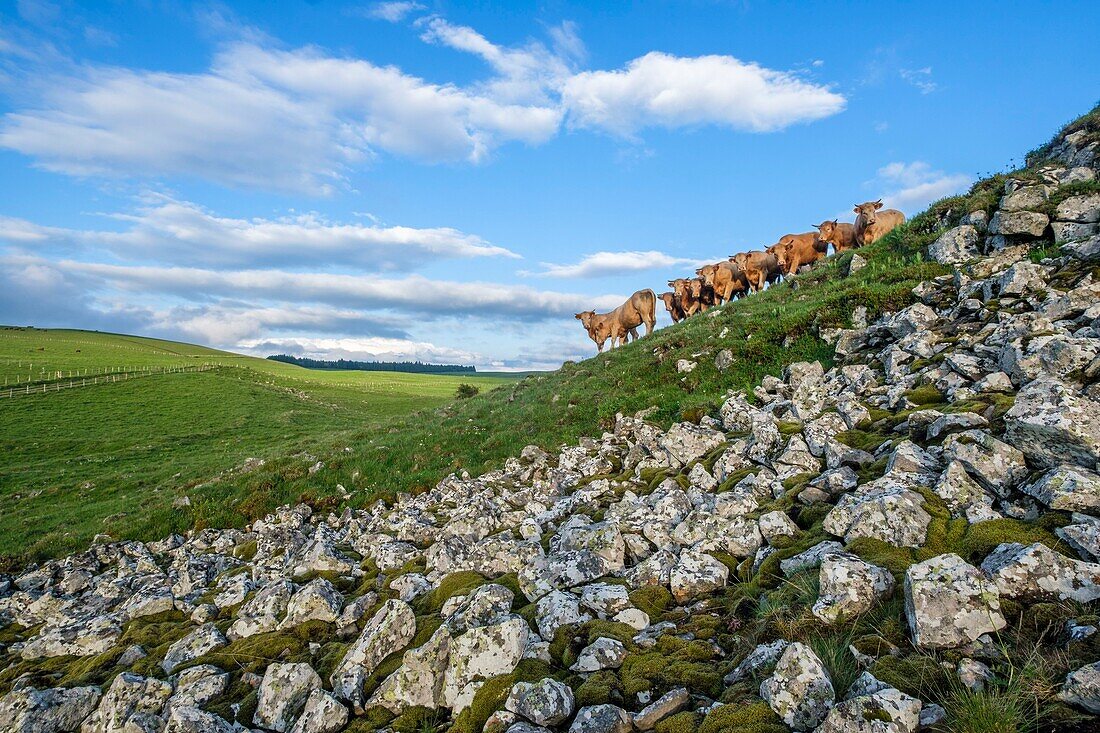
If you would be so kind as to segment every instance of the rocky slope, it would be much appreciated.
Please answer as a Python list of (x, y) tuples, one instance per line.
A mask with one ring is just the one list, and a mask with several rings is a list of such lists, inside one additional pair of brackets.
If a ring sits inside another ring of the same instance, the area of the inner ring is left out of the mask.
[(86, 551), (0, 581), (0, 731), (218, 732), (245, 729), (299, 733), (377, 730), (534, 733), (551, 729), (584, 733), (761, 731), (1089, 730), (1100, 720), (1100, 488), (1100, 256), (1097, 130), (1087, 125), (1064, 134), (1044, 151), (1044, 164), (1008, 177), (993, 210), (942, 210), (942, 230), (928, 254), (956, 272), (918, 286), (914, 304), (867, 324), (857, 308), (850, 327), (821, 333), (836, 349), (836, 364), (795, 363), (748, 394), (731, 393), (716, 414), (661, 429), (641, 414), (620, 416), (613, 431), (549, 453), (533, 445), (487, 475), (450, 475), (431, 490), (364, 510), (319, 516), (306, 506), (286, 507), (243, 530), (207, 529), (150, 543), (99, 541)]

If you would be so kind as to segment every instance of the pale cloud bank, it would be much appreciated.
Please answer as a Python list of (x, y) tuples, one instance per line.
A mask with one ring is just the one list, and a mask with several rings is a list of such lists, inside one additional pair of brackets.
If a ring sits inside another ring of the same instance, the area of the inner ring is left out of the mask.
[(650, 270), (676, 267), (695, 268), (707, 263), (703, 260), (675, 257), (659, 251), (638, 251), (598, 252), (584, 256), (577, 263), (569, 264), (539, 263), (544, 270), (533, 274), (556, 278), (589, 278), (619, 275)]
[(146, 194), (136, 212), (104, 215), (128, 226), (122, 231), (60, 228), (39, 225), (22, 219), (0, 216), (0, 240), (40, 246), (96, 246), (124, 259), (146, 258), (153, 252), (159, 260), (177, 264), (233, 267), (298, 266), (352, 266), (373, 271), (412, 270), (429, 258), (519, 257), (512, 251), (489, 243), (477, 236), (446, 227), (371, 226), (331, 222), (312, 212), (274, 219), (221, 217), (195, 204), (161, 195)]
[(964, 191), (974, 180), (973, 176), (965, 174), (950, 174), (934, 169), (925, 161), (914, 161), (909, 163), (901, 162), (893, 162), (877, 170), (876, 186), (887, 191), (882, 197), (885, 205), (910, 214), (917, 212), (938, 199)]

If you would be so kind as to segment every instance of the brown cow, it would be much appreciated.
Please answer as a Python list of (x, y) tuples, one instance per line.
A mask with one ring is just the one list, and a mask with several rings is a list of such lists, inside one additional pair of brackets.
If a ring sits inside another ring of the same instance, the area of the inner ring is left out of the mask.
[(820, 240), (833, 245), (834, 251), (838, 253), (859, 247), (863, 243), (857, 238), (854, 224), (840, 223), (836, 220), (827, 220), (816, 226)]
[(729, 301), (736, 295), (745, 292), (749, 286), (749, 282), (740, 267), (731, 262), (722, 262), (714, 264), (708, 264), (696, 270), (697, 274), (713, 292), (715, 301), (719, 304)]
[(905, 222), (905, 217), (903, 213), (894, 209), (888, 209), (882, 210), (883, 204), (881, 199), (878, 200), (855, 205), (854, 210), (857, 215), (854, 226), (856, 238), (864, 245), (870, 244), (880, 239), (893, 229)]
[(827, 255), (828, 245), (819, 239), (816, 232), (792, 234), (782, 236), (776, 246), (775, 252), (785, 275), (797, 274), (799, 268), (803, 265), (813, 263)]
[(765, 284), (773, 282), (778, 279), (782, 273), (778, 258), (772, 250), (778, 245), (774, 245), (766, 251), (753, 251), (731, 255), (730, 260), (742, 270), (749, 286), (753, 292), (758, 292), (764, 288)]
[(611, 348), (627, 343), (630, 334), (637, 338), (636, 328), (644, 322), (646, 329), (646, 336), (651, 335), (655, 322), (655, 307), (656, 297), (652, 290), (645, 289), (636, 292), (622, 305), (608, 313), (598, 314), (593, 311), (587, 311), (575, 314), (575, 318), (580, 320), (601, 353), (607, 340), (611, 338)]
[(691, 280), (684, 278), (678, 278), (673, 280), (668, 281), (668, 285), (673, 289), (675, 299), (684, 318), (689, 317), (699, 310), (700, 305), (696, 299), (691, 295)]
[(698, 305), (698, 312), (705, 312), (714, 306), (720, 304), (717, 294), (712, 286), (708, 284), (704, 278), (700, 277), (689, 279), (689, 289), (691, 297)]
[(685, 316), (684, 312), (679, 303), (674, 292), (664, 292), (657, 296), (664, 304), (673, 322), (677, 323), (682, 320)]

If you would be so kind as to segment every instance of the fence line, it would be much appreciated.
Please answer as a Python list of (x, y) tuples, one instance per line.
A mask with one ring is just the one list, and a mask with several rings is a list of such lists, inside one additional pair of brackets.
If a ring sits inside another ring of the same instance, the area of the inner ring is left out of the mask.
[(172, 367), (151, 368), (140, 371), (115, 373), (70, 380), (66, 382), (60, 381), (38, 384), (28, 384), (0, 390), (0, 398), (11, 398), (27, 395), (40, 395), (67, 389), (124, 381), (135, 378), (178, 373), (205, 372), (217, 368), (218, 364), (203, 364)]

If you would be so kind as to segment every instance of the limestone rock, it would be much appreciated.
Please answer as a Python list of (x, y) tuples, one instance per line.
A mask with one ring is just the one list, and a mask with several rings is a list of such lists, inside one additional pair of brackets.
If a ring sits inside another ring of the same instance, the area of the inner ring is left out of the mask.
[(866, 562), (854, 555), (846, 553), (838, 553), (824, 557), (819, 574), (820, 595), (812, 608), (812, 613), (824, 622), (832, 624), (869, 611), (877, 601), (889, 595), (894, 587), (894, 576), (885, 569)]
[(625, 710), (613, 705), (605, 704), (584, 707), (580, 709), (569, 729), (569, 733), (630, 733), (632, 725), (631, 717)]
[(302, 711), (290, 733), (337, 733), (343, 729), (348, 720), (348, 711), (332, 694), (322, 689), (315, 689), (309, 694)]
[(784, 652), (789, 644), (786, 640), (781, 639), (768, 643), (759, 645), (729, 673), (725, 676), (723, 681), (727, 684), (732, 684), (756, 674), (759, 670), (777, 662)]
[(168, 702), (170, 706), (182, 705), (202, 707), (225, 692), (229, 684), (229, 674), (214, 665), (204, 664), (188, 668), (177, 676), (175, 682), (175, 690)]
[(226, 636), (230, 641), (262, 633), (270, 632), (278, 628), (281, 619), (286, 611), (289, 600), (294, 591), (294, 585), (291, 581), (283, 579), (270, 583), (262, 588), (249, 600), (244, 603), (238, 611), (236, 619), (226, 632)]
[(163, 733), (235, 733), (235, 728), (229, 722), (217, 715), (192, 706), (171, 707), (166, 726)]
[(948, 437), (943, 444), (945, 456), (962, 464), (975, 479), (986, 488), (1002, 496), (1006, 496), (1011, 489), (1028, 475), (1028, 470), (1023, 453), (982, 430), (968, 430)]
[(1050, 600), (1071, 600), (1084, 603), (1100, 598), (1100, 564), (1086, 562), (1067, 557), (1038, 542), (1028, 546), (1017, 543), (1002, 543), (982, 563), (981, 569), (996, 585), (1000, 596), (1017, 600), (1031, 601)]
[(689, 550), (681, 553), (679, 561), (672, 569), (670, 575), (670, 583), (672, 594), (680, 604), (700, 595), (725, 586), (729, 573), (729, 568), (709, 554)]
[(253, 723), (260, 727), (283, 733), (290, 730), (305, 706), (307, 700), (313, 691), (321, 688), (321, 679), (307, 663), (276, 663), (268, 665), (259, 689), (256, 711), (253, 718)]
[(1100, 662), (1095, 662), (1078, 669), (1068, 674), (1058, 697), (1065, 702), (1083, 709), (1093, 714), (1100, 714)]
[(933, 260), (945, 264), (960, 264), (976, 258), (981, 254), (979, 233), (975, 227), (970, 225), (961, 225), (948, 230), (929, 246), (928, 253)]
[(1051, 509), (1083, 512), (1094, 514), (1100, 513), (1100, 475), (1077, 466), (1063, 465), (1051, 469), (1044, 474), (1034, 483), (1024, 486), (1022, 490), (1040, 501)]
[(916, 645), (929, 648), (953, 648), (973, 641), (983, 634), (999, 630), (1007, 624), (1001, 612), (996, 585), (984, 578), (978, 569), (967, 563), (957, 555), (948, 553), (911, 566), (907, 569), (905, 581), (906, 616)]
[(525, 718), (536, 725), (547, 727), (556, 725), (568, 719), (574, 709), (574, 696), (572, 690), (566, 685), (551, 678), (545, 678), (535, 683), (520, 682), (513, 685), (505, 702), (505, 709)]
[(450, 654), (451, 636), (446, 627), (440, 627), (427, 643), (418, 648), (409, 650), (404, 653), (401, 666), (384, 680), (370, 698), (368, 705), (380, 705), (397, 714), (410, 707), (418, 706), (433, 708), (442, 705), (442, 688)]
[(581, 609), (579, 599), (573, 594), (560, 591), (553, 591), (540, 599), (537, 605), (537, 623), (540, 635), (547, 641), (552, 641), (557, 629), (565, 625), (582, 623), (593, 618)]
[(0, 730), (13, 733), (74, 733), (79, 730), (81, 723), (95, 710), (100, 699), (100, 691), (96, 686), (70, 688), (57, 688), (38, 690), (29, 687), (12, 691), (0, 699)]
[(835, 700), (835, 692), (830, 679), (821, 661), (809, 647), (799, 642), (792, 642), (786, 648), (779, 660), (773, 674), (761, 684), (760, 695), (784, 722), (796, 731), (807, 731), (816, 728), (826, 717)]
[(726, 441), (725, 434), (719, 431), (690, 423), (675, 423), (670, 429), (657, 443), (672, 457), (681, 464), (685, 464), (705, 455), (719, 446)]
[(1051, 377), (1039, 377), (1020, 390), (1013, 406), (1005, 415), (1005, 440), (1023, 452), (1028, 459), (1042, 467), (1054, 467), (1064, 463), (1073, 464), (1093, 469), (1100, 458), (1100, 405), (1059, 380)]
[(408, 603), (392, 598), (384, 604), (366, 624), (358, 638), (348, 650), (330, 678), (333, 693), (338, 697), (349, 702), (357, 709), (362, 709), (365, 702), (364, 681), (387, 656), (405, 647), (414, 636), (416, 627), (415, 615)]
[(497, 624), (472, 629), (452, 640), (448, 665), (441, 694), (444, 706), (450, 707), (456, 716), (472, 701), (474, 695), (486, 679), (512, 672), (523, 656), (529, 638), (529, 628), (522, 618), (512, 617)]
[(839, 703), (830, 710), (822, 726), (817, 729), (817, 733), (916, 733), (921, 727), (921, 701), (892, 688), (887, 687), (868, 695), (860, 695)]
[(329, 623), (334, 623), (339, 617), (344, 598), (326, 578), (316, 578), (301, 588), (289, 599), (285, 619), (280, 623), (280, 628), (289, 628), (313, 620)]
[(647, 731), (652, 729), (657, 723), (685, 707), (690, 701), (690, 694), (686, 688), (676, 688), (666, 693), (633, 715), (634, 727), (640, 731)]
[(843, 552), (843, 545), (837, 541), (827, 540), (817, 544), (803, 552), (780, 561), (780, 568), (784, 575), (789, 577), (804, 570), (820, 566), (824, 558), (828, 555)]
[(135, 725), (140, 726), (143, 716), (159, 717), (172, 693), (172, 686), (168, 683), (128, 672), (124, 672), (116, 677), (100, 701), (97, 709), (84, 722), (80, 729), (82, 733), (111, 733), (117, 730), (123, 730), (129, 721), (135, 719)]
[(989, 231), (993, 234), (999, 234), (1008, 236), (1021, 235), (1032, 237), (1041, 237), (1049, 222), (1048, 217), (1042, 213), (1027, 211), (997, 211), (993, 216), (989, 225)]
[(617, 640), (604, 637), (600, 637), (584, 648), (578, 656), (577, 661), (569, 668), (573, 671), (583, 673), (598, 671), (604, 669), (616, 669), (620, 667), (627, 654), (626, 649), (622, 643)]
[(829, 532), (850, 541), (858, 537), (870, 537), (898, 546), (916, 547), (923, 544), (931, 517), (923, 508), (924, 501), (920, 494), (892, 481), (879, 479), (879, 483), (872, 482), (856, 492), (844, 495), (833, 509), (826, 515), (823, 526)]
[(211, 622), (200, 627), (170, 646), (160, 665), (165, 672), (170, 673), (179, 665), (197, 658), (227, 644), (225, 637)]
[(960, 461), (952, 460), (942, 474), (932, 489), (944, 500), (954, 517), (965, 517), (971, 524), (998, 518), (1002, 515), (993, 508), (993, 497), (981, 486), (971, 478)]

